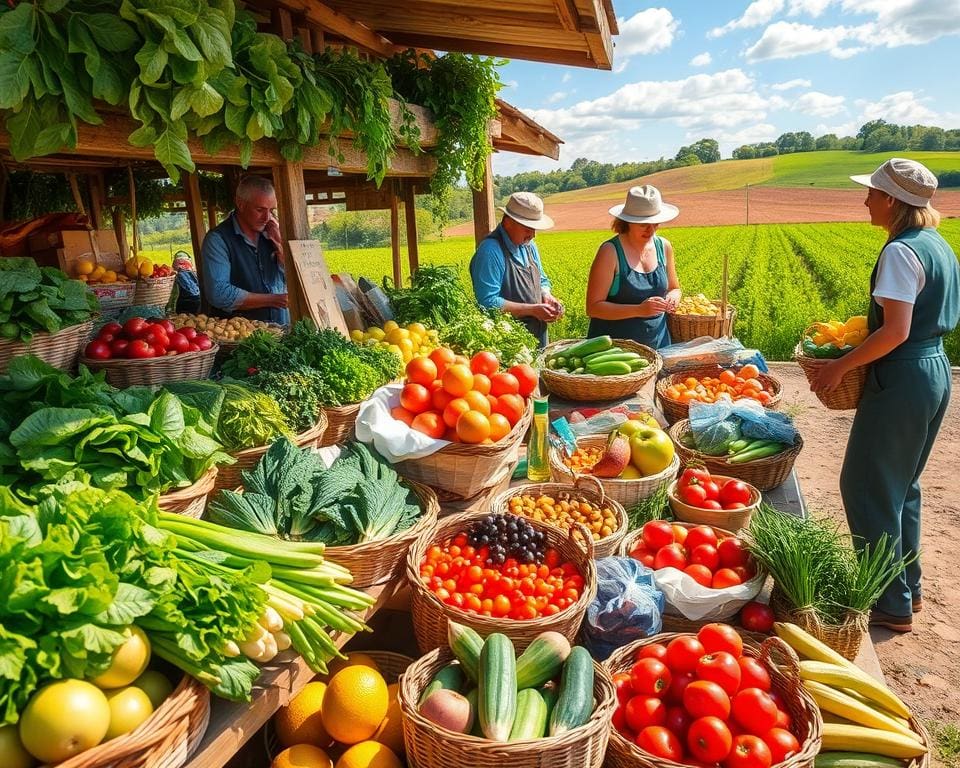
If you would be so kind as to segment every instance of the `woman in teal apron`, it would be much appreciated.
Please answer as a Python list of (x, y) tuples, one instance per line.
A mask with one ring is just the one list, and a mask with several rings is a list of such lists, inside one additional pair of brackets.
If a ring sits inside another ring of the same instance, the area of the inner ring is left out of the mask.
[[(814, 391), (835, 389), (845, 372), (863, 365), (870, 365), (863, 395), (856, 412), (841, 473), (840, 487), (849, 526), (859, 545), (876, 543), (884, 533), (898, 544), (898, 554), (911, 557), (920, 551), (921, 525), (921, 493), (919, 480), (943, 419), (951, 393), (951, 368), (941, 338), (960, 323), (960, 270), (956, 255), (936, 230), (940, 216), (929, 204), (938, 180), (926, 167), (914, 161), (893, 157), (869, 176), (851, 176), (852, 180), (870, 188), (865, 203), (870, 212), (871, 223), (888, 231), (888, 239), (872, 273), (868, 323), (870, 334), (860, 347), (824, 367), (811, 387)], [(871, 623), (900, 633), (912, 630), (912, 613), (921, 610), (921, 567), (917, 557), (880, 597), (871, 614)]]
[(586, 311), (590, 319), (588, 337), (608, 335), (614, 338), (630, 339), (655, 349), (671, 344), (665, 314), (675, 309), (680, 297), (680, 288), (676, 273), (671, 243), (655, 234), (659, 224), (673, 219), (680, 213), (677, 207), (662, 202), (660, 192), (654, 187), (648, 186), (630, 188), (625, 203), (611, 208), (609, 212), (614, 216), (613, 228), (617, 235), (600, 246), (591, 268), (586, 294)]

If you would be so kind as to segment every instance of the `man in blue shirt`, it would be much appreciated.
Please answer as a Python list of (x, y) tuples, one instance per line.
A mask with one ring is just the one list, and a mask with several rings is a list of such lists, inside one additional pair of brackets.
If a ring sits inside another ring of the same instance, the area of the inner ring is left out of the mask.
[(547, 344), (547, 325), (563, 315), (563, 305), (551, 295), (551, 284), (543, 270), (534, 238), (537, 231), (551, 228), (554, 223), (543, 211), (543, 202), (537, 195), (527, 192), (518, 192), (511, 195), (505, 207), (499, 209), (504, 213), (501, 224), (480, 243), (470, 263), (470, 273), (477, 301), (483, 308), (497, 308), (514, 316), (527, 327), (537, 340), (541, 348)]
[(241, 180), (236, 193), (235, 208), (223, 222), (207, 234), (201, 248), (205, 295), (212, 315), (241, 316), (251, 319), (282, 324), (289, 324), (282, 244), (275, 212), (277, 201), (272, 182), (260, 176), (247, 176)]

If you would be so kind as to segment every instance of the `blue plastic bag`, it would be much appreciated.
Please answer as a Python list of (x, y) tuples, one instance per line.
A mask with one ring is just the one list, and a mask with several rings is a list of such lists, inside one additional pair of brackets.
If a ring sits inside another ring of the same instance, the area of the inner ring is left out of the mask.
[(689, 417), (690, 426), (699, 446), (701, 434), (710, 435), (716, 440), (719, 433), (731, 428), (734, 421), (731, 417), (736, 417), (740, 419), (739, 429), (744, 438), (771, 440), (789, 445), (794, 445), (797, 432), (790, 417), (783, 413), (765, 408), (758, 402), (748, 397), (735, 401), (723, 400), (713, 403), (690, 402)]
[(630, 642), (659, 633), (662, 627), (662, 616), (665, 606), (664, 595), (655, 587), (652, 570), (631, 557), (607, 557), (596, 561), (598, 581), (597, 595), (588, 607), (583, 628), (584, 641), (594, 658), (603, 661), (616, 649)]

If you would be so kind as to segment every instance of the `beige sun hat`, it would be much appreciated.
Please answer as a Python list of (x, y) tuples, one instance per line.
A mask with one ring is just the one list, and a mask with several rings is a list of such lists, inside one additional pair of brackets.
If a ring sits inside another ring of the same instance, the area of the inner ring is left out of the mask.
[(554, 225), (554, 221), (544, 213), (544, 208), (542, 199), (534, 193), (528, 192), (515, 192), (509, 198), (505, 207), (498, 207), (499, 210), (514, 220), (523, 225), (536, 230), (551, 229)]
[(877, 189), (911, 206), (924, 207), (928, 205), (938, 185), (938, 180), (930, 170), (920, 163), (909, 159), (899, 158), (891, 158), (885, 162), (870, 175), (853, 175), (849, 178), (856, 183), (867, 187)]
[(617, 218), (630, 223), (661, 223), (669, 221), (679, 216), (679, 210), (676, 206), (662, 202), (660, 190), (651, 185), (630, 187), (627, 194), (626, 203), (609, 208), (609, 213)]

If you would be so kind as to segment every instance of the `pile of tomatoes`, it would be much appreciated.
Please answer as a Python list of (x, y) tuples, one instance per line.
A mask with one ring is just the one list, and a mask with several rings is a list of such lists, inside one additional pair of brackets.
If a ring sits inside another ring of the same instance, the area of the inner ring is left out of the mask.
[(719, 537), (712, 527), (704, 525), (690, 527), (659, 520), (647, 522), (641, 530), (641, 535), (629, 555), (654, 570), (671, 567), (682, 571), (706, 588), (721, 589), (739, 585), (752, 579), (756, 574), (756, 567), (743, 541), (735, 536)]
[(676, 485), (675, 495), (688, 506), (712, 510), (731, 510), (744, 509), (753, 502), (754, 490), (749, 484), (737, 479), (729, 479), (718, 481), (706, 469), (690, 467), (684, 470)]
[(527, 400), (538, 384), (538, 374), (530, 365), (516, 365), (505, 371), (500, 371), (500, 361), (493, 352), (481, 351), (469, 359), (458, 355), (448, 348), (440, 347), (432, 351), (429, 356), (414, 357), (406, 365), (406, 383), (400, 394), (400, 405), (392, 408), (392, 417), (433, 438), (473, 444), (493, 444), (504, 438), (523, 416), (527, 408)]
[(768, 768), (783, 761), (800, 750), (801, 745), (791, 729), (792, 721), (781, 697), (773, 690), (768, 670), (759, 660), (743, 654), (743, 642), (738, 632), (730, 625), (713, 623), (703, 626), (697, 635), (680, 635), (666, 644), (654, 643), (638, 648), (630, 670), (613, 675), (619, 700), (612, 723), (620, 734), (653, 756), (692, 766), (722, 766), (726, 768)]
[(584, 589), (584, 579), (574, 562), (564, 561), (556, 549), (546, 547), (541, 561), (525, 564), (512, 557), (506, 558), (502, 564), (490, 562), (488, 546), (472, 547), (465, 531), (442, 545), (436, 544), (429, 548), (420, 566), (420, 576), (424, 585), (445, 604), (464, 611), (484, 616), (528, 620), (556, 614), (577, 602)]
[(735, 400), (743, 398), (751, 398), (766, 406), (771, 401), (773, 396), (759, 377), (760, 371), (755, 365), (748, 364), (738, 370), (726, 369), (722, 371), (715, 377), (706, 376), (701, 378), (691, 377), (675, 382), (665, 390), (665, 394), (669, 399), (685, 403), (693, 401), (712, 403), (722, 399)]
[(150, 359), (212, 349), (213, 343), (206, 334), (197, 332), (195, 328), (189, 327), (176, 328), (172, 322), (166, 319), (148, 319), (133, 316), (122, 325), (115, 322), (106, 323), (99, 331), (96, 337), (85, 347), (84, 356), (89, 359), (98, 360), (123, 359)]

